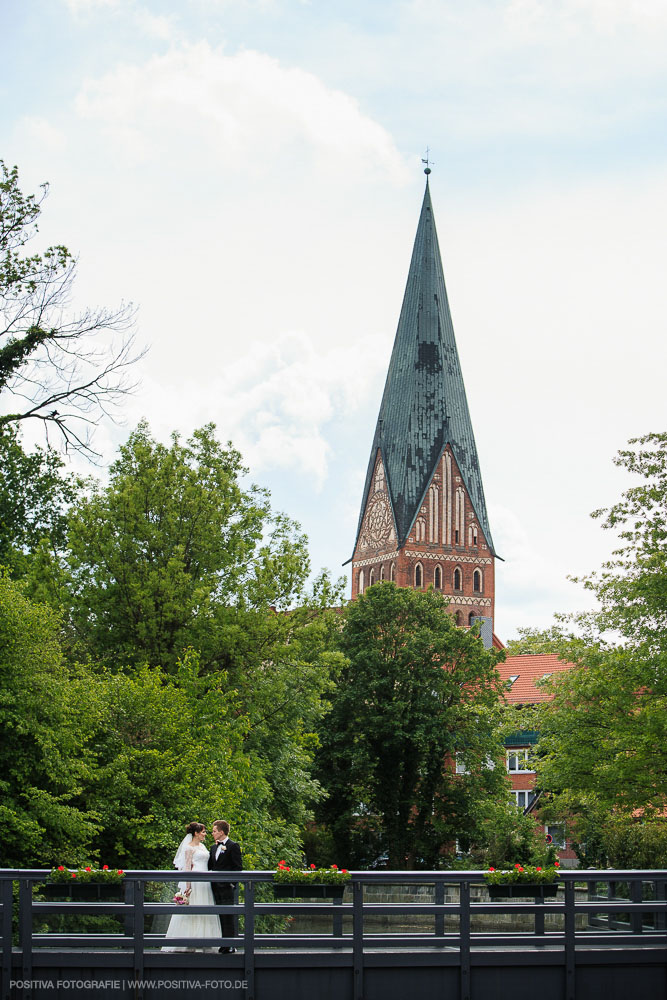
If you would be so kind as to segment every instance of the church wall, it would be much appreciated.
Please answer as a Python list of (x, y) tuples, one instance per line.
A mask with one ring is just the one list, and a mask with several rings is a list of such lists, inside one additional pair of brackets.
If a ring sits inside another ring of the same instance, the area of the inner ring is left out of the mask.
[[(449, 610), (459, 616), (459, 624), (467, 626), (471, 614), (494, 618), (495, 576), (494, 558), (484, 537), (451, 448), (447, 445), (437, 464), (404, 546), (398, 547), (384, 469), (378, 451), (374, 475), (352, 564), (352, 599), (372, 583), (393, 579), (397, 586), (425, 589), (433, 585), (447, 600)], [(475, 572), (479, 573), (479, 591), (475, 590)]]

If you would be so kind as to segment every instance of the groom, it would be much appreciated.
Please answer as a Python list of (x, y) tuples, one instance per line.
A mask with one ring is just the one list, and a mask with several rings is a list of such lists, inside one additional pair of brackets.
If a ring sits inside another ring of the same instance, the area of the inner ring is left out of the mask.
[[(240, 848), (239, 844), (229, 839), (230, 824), (224, 820), (217, 820), (212, 825), (212, 832), (215, 842), (210, 851), (208, 866), (209, 871), (241, 871), (243, 867)], [(226, 905), (234, 903), (234, 893), (237, 883), (213, 881), (212, 886), (214, 898), (217, 905)], [(221, 917), (222, 937), (232, 937), (236, 936), (234, 915), (224, 913)], [(225, 946), (218, 950), (223, 953), (234, 953), (236, 948)]]

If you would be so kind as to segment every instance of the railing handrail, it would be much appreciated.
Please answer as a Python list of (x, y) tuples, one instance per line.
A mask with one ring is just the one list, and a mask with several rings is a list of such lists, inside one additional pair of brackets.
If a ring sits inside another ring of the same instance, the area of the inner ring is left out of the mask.
[[(350, 870), (350, 882), (360, 880), (369, 884), (380, 882), (422, 883), (427, 884), (434, 881), (465, 882), (479, 882), (485, 884), (484, 875), (488, 869), (463, 871), (459, 870), (379, 870)], [(185, 872), (166, 869), (124, 869), (124, 877), (144, 881), (171, 881), (196, 880), (229, 882), (233, 881), (272, 882), (275, 872), (271, 870), (216, 871), (202, 872), (197, 871)], [(659, 880), (667, 879), (667, 869), (569, 869), (560, 868), (557, 881), (564, 882)], [(45, 881), (51, 873), (50, 869), (0, 869), (0, 878), (13, 880), (24, 879)]]

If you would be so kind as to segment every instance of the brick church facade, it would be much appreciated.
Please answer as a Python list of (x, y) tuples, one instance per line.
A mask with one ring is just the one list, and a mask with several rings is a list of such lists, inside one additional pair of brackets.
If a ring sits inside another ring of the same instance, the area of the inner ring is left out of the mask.
[[(427, 181), (396, 335), (370, 454), (352, 560), (352, 599), (376, 582), (393, 581), (399, 586), (440, 591), (447, 609), (462, 628), (479, 622), (484, 645), (503, 647), (493, 632), (496, 554), (489, 525), (479, 462), (452, 323), (431, 200), (427, 167)], [(507, 687), (507, 701), (521, 704), (543, 700), (545, 695), (535, 684), (536, 679), (568, 667), (552, 655), (544, 657), (508, 657), (499, 669)], [(530, 812), (535, 803), (534, 773), (528, 768), (527, 755), (538, 733), (517, 733), (506, 742), (506, 765), (516, 806)], [(563, 836), (554, 830), (552, 834), (565, 863), (575, 857)]]

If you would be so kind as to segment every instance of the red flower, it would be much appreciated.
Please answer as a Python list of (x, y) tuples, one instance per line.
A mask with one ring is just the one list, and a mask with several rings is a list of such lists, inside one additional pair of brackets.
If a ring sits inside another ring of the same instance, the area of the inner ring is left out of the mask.
[(490, 872), (494, 872), (495, 870), (495, 868), (491, 867), (487, 870)]
[(554, 867), (560, 867), (560, 862), (556, 861), (554, 863)]
[(315, 864), (311, 864), (310, 867), (311, 870), (315, 870), (316, 868)]
[(102, 870), (107, 871), (108, 869), (108, 865), (103, 865), (103, 866)]
[(542, 871), (542, 868), (539, 866), (537, 866), (536, 869), (536, 871)]
[(116, 873), (121, 875), (125, 873), (124, 872), (122, 869), (118, 869)]
[(75, 879), (77, 876), (75, 872), (72, 872), (71, 875), (71, 877)]
[(62, 866), (58, 866), (58, 871), (63, 871), (65, 870), (64, 866), (60, 865)]
[(89, 866), (86, 866), (84, 870), (88, 872), (89, 872), (93, 869)]
[(342, 873), (347, 874), (348, 872), (348, 870), (346, 869), (341, 869)]
[(331, 865), (332, 870), (338, 870), (338, 866), (334, 864)]
[(521, 870), (521, 865), (517, 863), (517, 864), (514, 865), (515, 869), (517, 869)]

